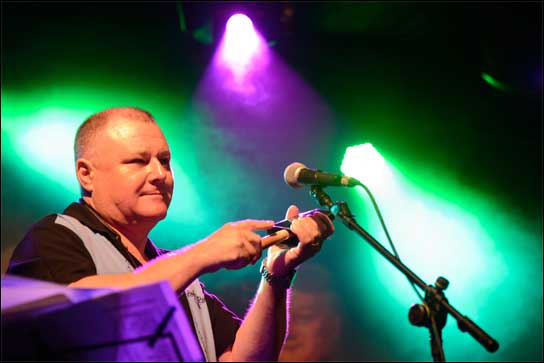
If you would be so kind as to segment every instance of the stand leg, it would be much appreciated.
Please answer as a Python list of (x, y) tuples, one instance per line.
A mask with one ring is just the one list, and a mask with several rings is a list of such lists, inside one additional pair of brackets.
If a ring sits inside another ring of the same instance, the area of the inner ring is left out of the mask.
[(438, 329), (434, 315), (432, 312), (430, 317), (431, 323), (429, 327), (430, 337), (431, 351), (433, 358), (433, 362), (445, 362), (445, 358), (443, 350), (441, 334), (441, 330)]

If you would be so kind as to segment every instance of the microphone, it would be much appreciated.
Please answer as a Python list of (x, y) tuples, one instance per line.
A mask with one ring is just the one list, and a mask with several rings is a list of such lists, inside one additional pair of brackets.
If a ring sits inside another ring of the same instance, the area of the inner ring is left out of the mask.
[(284, 179), (287, 184), (294, 188), (300, 188), (305, 184), (323, 186), (344, 186), (351, 187), (362, 184), (357, 179), (347, 176), (337, 174), (333, 174), (307, 168), (303, 163), (295, 162), (287, 166), (284, 172)]

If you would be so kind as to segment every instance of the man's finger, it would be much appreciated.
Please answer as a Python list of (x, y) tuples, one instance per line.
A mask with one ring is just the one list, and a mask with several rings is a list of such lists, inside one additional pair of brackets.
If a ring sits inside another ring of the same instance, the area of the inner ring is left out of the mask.
[(323, 238), (327, 238), (334, 233), (335, 228), (333, 222), (324, 214), (320, 212), (317, 212), (312, 215), (312, 219), (317, 223), (319, 230), (323, 237)]
[(271, 220), (259, 220), (247, 219), (236, 223), (240, 226), (251, 230), (266, 230), (272, 228), (275, 222)]
[(290, 220), (292, 220), (298, 217), (299, 211), (298, 207), (294, 205), (291, 205), (287, 210), (286, 214), (286, 218)]

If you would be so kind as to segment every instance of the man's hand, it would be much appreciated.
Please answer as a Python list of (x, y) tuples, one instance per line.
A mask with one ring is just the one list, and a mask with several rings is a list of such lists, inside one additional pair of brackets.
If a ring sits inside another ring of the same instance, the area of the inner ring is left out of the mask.
[(201, 245), (208, 261), (205, 272), (213, 272), (223, 267), (229, 269), (239, 269), (250, 264), (255, 264), (260, 258), (262, 253), (261, 240), (261, 236), (253, 232), (257, 230), (265, 230), (273, 227), (274, 221), (253, 220), (249, 219), (242, 221), (227, 223), (204, 240)]
[(306, 216), (299, 219), (299, 209), (293, 205), (288, 208), (286, 214), (286, 218), (292, 221), (290, 229), (297, 237), (299, 241), (297, 246), (289, 249), (276, 245), (270, 247), (266, 263), (268, 270), (274, 275), (282, 276), (319, 252), (325, 239), (331, 235), (334, 231), (334, 226), (328, 217), (320, 212), (315, 212), (321, 214), (318, 216)]

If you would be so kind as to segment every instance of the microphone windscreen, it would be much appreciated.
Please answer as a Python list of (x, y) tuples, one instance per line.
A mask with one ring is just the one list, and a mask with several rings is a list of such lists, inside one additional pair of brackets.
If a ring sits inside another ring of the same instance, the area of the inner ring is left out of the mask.
[(294, 188), (300, 188), (304, 186), (298, 182), (298, 175), (301, 169), (303, 169), (308, 168), (303, 164), (298, 162), (294, 162), (287, 166), (285, 170), (284, 171), (284, 181), (290, 186)]

